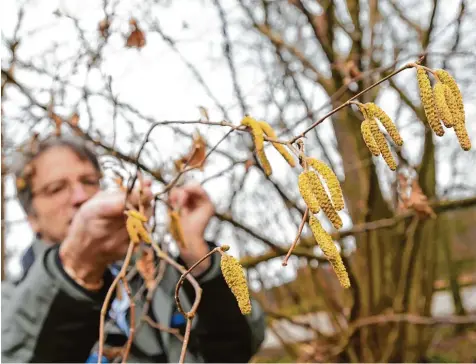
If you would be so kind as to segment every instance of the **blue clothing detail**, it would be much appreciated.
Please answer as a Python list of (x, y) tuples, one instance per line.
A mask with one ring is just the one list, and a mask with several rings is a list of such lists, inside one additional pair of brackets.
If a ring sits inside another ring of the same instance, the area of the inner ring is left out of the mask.
[(186, 325), (186, 320), (183, 314), (177, 312), (172, 315), (170, 326), (173, 328), (178, 328), (182, 326)]
[[(98, 361), (98, 354), (96, 353), (92, 353), (88, 358), (85, 363), (97, 363)], [(102, 356), (101, 364), (102, 363), (109, 363), (109, 360), (104, 356)]]
[[(129, 298), (125, 289), (121, 281), (117, 284), (119, 284), (122, 294), (122, 299), (115, 298), (111, 305), (111, 308), (109, 312), (109, 316), (113, 319), (121, 330), (129, 337), (129, 327), (127, 317), (128, 310), (130, 306)], [(115, 277), (120, 271), (120, 269), (114, 266), (111, 266), (111, 272)]]

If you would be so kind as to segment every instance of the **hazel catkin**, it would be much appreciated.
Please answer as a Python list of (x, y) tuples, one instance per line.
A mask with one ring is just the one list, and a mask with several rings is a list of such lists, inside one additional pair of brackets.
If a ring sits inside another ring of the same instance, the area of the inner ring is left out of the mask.
[(136, 210), (128, 210), (129, 215), (136, 218), (143, 222), (147, 222), (147, 219), (143, 214)]
[(317, 218), (310, 214), (309, 219), (309, 223), (311, 230), (318, 245), (320, 247), (327, 259), (335, 259), (339, 254), (338, 250), (330, 235), (324, 229)]
[(451, 98), (447, 98), (449, 105), (454, 121), (454, 129), (459, 142), (463, 150), (467, 151), (471, 149), (471, 142), (468, 135), (465, 125), (465, 113), (463, 100), (461, 92), (456, 82), (452, 76), (446, 70), (440, 69), (434, 71), (442, 83), (448, 86), (451, 91), (454, 100), (455, 106), (451, 106), (452, 103)]
[(184, 248), (185, 246), (185, 240), (183, 231), (180, 220), (180, 216), (178, 212), (173, 210), (169, 209), (168, 213), (169, 217), (169, 230), (173, 238), (177, 243), (180, 247)]
[(463, 150), (467, 151), (471, 149), (471, 142), (468, 134), (464, 124), (462, 123), (458, 123), (454, 125), (454, 127), (455, 133), (458, 139), (459, 143)]
[(307, 163), (323, 177), (328, 187), (334, 207), (338, 212), (344, 208), (344, 200), (342, 190), (338, 178), (329, 166), (323, 162), (314, 158), (306, 158)]
[(455, 122), (461, 122), (465, 123), (465, 116), (464, 105), (462, 95), (460, 90), (456, 82), (452, 76), (445, 70), (441, 69), (436, 69), (435, 72), (438, 77), (442, 83), (448, 86), (455, 100), (457, 108), (459, 111), (456, 118)]
[(331, 259), (330, 262), (337, 276), (340, 283), (343, 288), (349, 288), (350, 286), (350, 280), (346, 269), (342, 259), (340, 255), (335, 259)]
[(302, 172), (307, 174), (310, 182), (312, 192), (316, 197), (318, 201), (320, 206), (323, 210), (326, 215), (336, 229), (340, 229), (343, 224), (341, 219), (333, 205), (322, 184), (317, 174), (312, 171), (308, 171), (306, 172)]
[(378, 119), (382, 124), (396, 145), (401, 146), (403, 145), (403, 140), (400, 135), (396, 126), (388, 115), (379, 106), (374, 103), (366, 103), (365, 105), (368, 111), (369, 115)]
[(317, 214), (320, 210), (319, 202), (313, 192), (310, 179), (309, 178), (309, 172), (313, 173), (309, 171), (307, 172), (303, 172), (299, 175), (298, 180), (298, 186), (300, 193), (309, 209), (313, 214)]
[(421, 101), (430, 127), (434, 131), (437, 136), (444, 136), (444, 130), (439, 120), (437, 113), (434, 97), (433, 90), (428, 76), (425, 70), (421, 67), (417, 67), (417, 78)]
[(372, 134), (370, 127), (370, 120), (366, 119), (362, 122), (361, 127), (361, 131), (363, 138), (364, 141), (366, 145), (370, 151), (374, 156), (379, 156), (380, 154), (380, 150)]
[(254, 119), (246, 115), (241, 122), (241, 124), (246, 126), (251, 129), (257, 157), (261, 164), (266, 175), (269, 176), (272, 174), (272, 169), (264, 150), (264, 133), (258, 122)]
[[(283, 144), (279, 143), (271, 142), (274, 147), (283, 157), (291, 167), (295, 167), (295, 161), (292, 155), (288, 152)], [(271, 126), (267, 123), (264, 121), (259, 121), (258, 123), (264, 132), (268, 137), (276, 139), (277, 137), (275, 132)]]
[(315, 238), (317, 243), (330, 263), (342, 287), (346, 288), (350, 288), (350, 282), (347, 271), (337, 248), (334, 242), (329, 234), (325, 230), (320, 223), (319, 220), (312, 215), (310, 215), (309, 219), (309, 223), (312, 232)]
[(143, 224), (143, 220), (137, 217), (137, 215), (128, 211), (127, 213), (128, 217), (126, 221), (126, 228), (130, 237), (131, 241), (137, 244), (142, 240), (146, 243), (151, 243), (151, 239), (149, 234), (145, 228)]
[(453, 123), (452, 127), (454, 124), (458, 123), (461, 118), (459, 114), (459, 109), (455, 98), (450, 88), (446, 85), (444, 85), (444, 90), (446, 103), (450, 111), (452, 117)]
[(453, 118), (449, 107), (447, 103), (446, 98), (445, 88), (449, 87), (440, 82), (436, 82), (433, 89), (434, 94), (435, 98), (435, 103), (437, 107), (439, 118), (442, 120), (445, 127), (449, 128), (453, 126), (454, 124)]
[(384, 135), (380, 130), (375, 120), (369, 120), (370, 128), (373, 137), (385, 161), (391, 170), (395, 171), (397, 166), (395, 160), (386, 140)]
[(221, 261), (220, 265), (223, 276), (228, 286), (237, 300), (240, 310), (243, 315), (250, 314), (251, 312), (251, 304), (249, 295), (249, 291), (243, 268), (237, 259), (231, 256), (226, 254), (222, 254)]

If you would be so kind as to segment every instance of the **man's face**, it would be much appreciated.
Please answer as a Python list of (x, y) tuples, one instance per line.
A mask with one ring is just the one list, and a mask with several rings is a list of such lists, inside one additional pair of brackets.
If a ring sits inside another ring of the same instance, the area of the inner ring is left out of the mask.
[(28, 218), (34, 231), (41, 234), (42, 239), (54, 243), (61, 243), (67, 235), (71, 221), (82, 204), (92, 197), (100, 188), (99, 184), (100, 174), (88, 160), (81, 160), (69, 147), (51, 147), (51, 148), (40, 154), (33, 162), (35, 172), (31, 182), (33, 194), (32, 211)]

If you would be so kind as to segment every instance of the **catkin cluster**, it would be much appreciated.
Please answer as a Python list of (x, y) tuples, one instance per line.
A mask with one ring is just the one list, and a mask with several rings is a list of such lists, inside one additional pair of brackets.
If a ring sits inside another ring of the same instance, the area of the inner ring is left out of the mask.
[(380, 121), (393, 141), (398, 146), (403, 146), (403, 141), (395, 125), (391, 119), (380, 107), (373, 103), (367, 103), (365, 104), (360, 104), (359, 108), (365, 119), (361, 125), (361, 131), (365, 144), (373, 155), (376, 156), (382, 155), (385, 161), (391, 170), (396, 170), (396, 162), (385, 137), (383, 133), (381, 132), (376, 120)]
[(316, 241), (326, 257), (331, 264), (335, 272), (342, 287), (346, 288), (350, 288), (350, 281), (344, 264), (336, 246), (331, 237), (320, 224), (319, 220), (312, 215), (310, 215), (309, 220), (309, 224)]
[(403, 146), (403, 140), (400, 135), (394, 123), (388, 115), (377, 105), (370, 102), (365, 104), (365, 108), (367, 109), (369, 118), (375, 118), (379, 120), (382, 124), (394, 142), (398, 146)]
[(438, 136), (444, 136), (444, 130), (442, 125), (441, 125), (437, 111), (433, 88), (431, 86), (430, 80), (425, 70), (421, 67), (417, 67), (417, 78), (421, 101), (430, 127), (435, 133)]
[[(440, 117), (443, 117), (443, 121), (445, 122), (444, 115), (448, 115), (451, 116), (450, 126), (444, 125), (448, 127), (452, 126), (463, 150), (467, 151), (471, 149), (471, 143), (465, 125), (465, 113), (462, 95), (458, 86), (454, 79), (446, 70), (440, 69), (436, 69), (435, 72), (440, 81), (436, 83), (435, 88), (443, 89), (443, 97), (441, 91), (438, 91), (439, 93), (438, 109), (440, 110), (439, 104), (441, 104), (442, 111), (440, 111)], [(437, 97), (435, 89), (435, 99)]]
[[(298, 185), (300, 193), (310, 210), (314, 214), (318, 213), (322, 207), (322, 209), (333, 225), (337, 229), (342, 228), (342, 221), (337, 212), (344, 208), (344, 201), (342, 191), (338, 179), (332, 170), (323, 162), (313, 158), (306, 158), (306, 163), (316, 171), (308, 170), (301, 173), (298, 178)], [(331, 197), (329, 197), (318, 175), (326, 182)]]
[[(252, 132), (256, 153), (259, 160), (267, 176), (272, 175), (272, 169), (264, 150), (264, 137), (265, 135), (271, 138), (276, 138), (276, 133), (270, 125), (264, 121), (258, 121), (246, 115), (240, 123), (250, 128)], [(281, 154), (291, 167), (295, 167), (295, 162), (292, 156), (286, 149), (284, 145), (280, 143), (273, 142), (272, 144), (277, 151)]]
[(247, 283), (243, 268), (237, 259), (231, 256), (226, 254), (222, 254), (220, 265), (223, 276), (226, 282), (236, 299), (241, 312), (244, 315), (251, 313), (251, 305), (248, 286)]
[(139, 212), (135, 210), (130, 210), (125, 213), (128, 217), (126, 221), (126, 228), (128, 232), (130, 238), (132, 242), (138, 244), (141, 240), (146, 243), (151, 243), (151, 239), (149, 234), (143, 224), (148, 220), (144, 215)]

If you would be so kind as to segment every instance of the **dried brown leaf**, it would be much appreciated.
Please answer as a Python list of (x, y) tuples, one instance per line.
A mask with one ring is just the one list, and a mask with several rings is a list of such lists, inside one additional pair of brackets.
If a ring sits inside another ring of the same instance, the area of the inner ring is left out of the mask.
[(436, 218), (436, 215), (433, 210), (429, 205), (427, 196), (423, 192), (421, 188), (418, 183), (418, 180), (415, 178), (412, 183), (412, 191), (410, 195), (408, 203), (409, 207), (415, 210), (418, 215), (422, 217), (426, 217), (430, 216), (432, 218)]
[(143, 32), (137, 25), (136, 21), (133, 19), (131, 19), (130, 24), (135, 28), (130, 34), (127, 39), (126, 46), (129, 47), (141, 48), (145, 46), (146, 42), (145, 36)]
[(103, 38), (105, 38), (107, 37), (110, 24), (110, 22), (108, 19), (104, 19), (100, 21), (98, 25), (98, 30)]
[(79, 120), (79, 114), (75, 112), (71, 117), (70, 121), (69, 122), (72, 127), (76, 128), (78, 126)]
[(155, 285), (155, 267), (154, 256), (152, 248), (144, 248), (141, 256), (136, 263), (136, 267), (138, 271), (144, 280), (148, 290), (152, 290)]
[(175, 161), (175, 165), (178, 171), (182, 170), (182, 168), (186, 165), (189, 167), (198, 167), (202, 172), (204, 168), (204, 162), (206, 155), (206, 144), (204, 138), (198, 133), (194, 136), (192, 146), (188, 154), (179, 159)]
[(435, 218), (436, 215), (431, 207), (430, 207), (427, 196), (423, 192), (420, 186), (417, 177), (413, 179), (410, 185), (407, 179), (403, 174), (399, 174), (398, 177), (400, 190), (399, 191), (399, 202), (398, 209), (402, 212), (406, 211), (410, 209), (414, 210), (420, 217), (428, 217)]
[(254, 165), (254, 160), (250, 158), (251, 159), (248, 159), (245, 163), (245, 171), (248, 172), (250, 168)]
[(60, 116), (53, 112), (51, 112), (50, 115), (51, 119), (55, 122), (55, 132), (56, 136), (60, 136), (61, 134), (61, 128), (63, 121), (63, 120)]
[(207, 121), (211, 120), (209, 119), (209, 115), (208, 111), (205, 107), (201, 106), (199, 106), (199, 110), (200, 112), (201, 118)]

